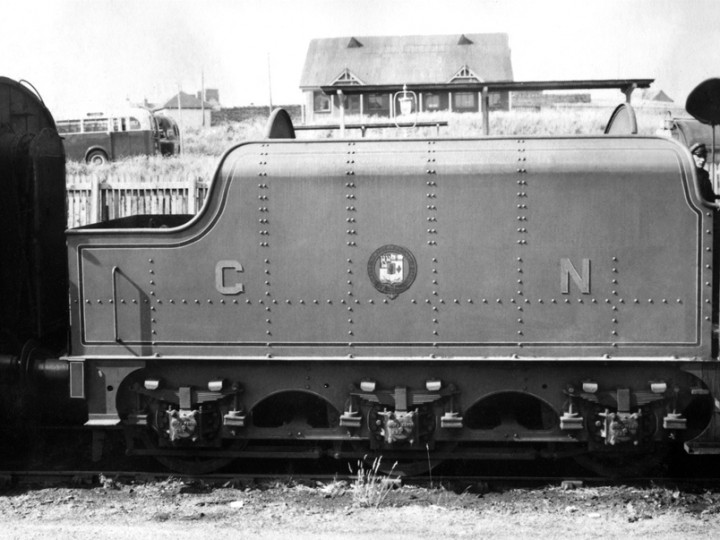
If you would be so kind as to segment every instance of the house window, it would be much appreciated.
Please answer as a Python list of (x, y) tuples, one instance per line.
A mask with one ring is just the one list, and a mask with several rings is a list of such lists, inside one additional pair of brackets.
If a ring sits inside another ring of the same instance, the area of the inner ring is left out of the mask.
[(330, 97), (321, 92), (317, 91), (314, 94), (314, 103), (313, 108), (314, 112), (329, 112), (331, 108), (330, 103)]
[(453, 95), (453, 105), (455, 109), (477, 109), (476, 98), (476, 94), (472, 92), (458, 92)]
[(360, 114), (361, 110), (360, 104), (361, 96), (359, 95), (348, 95), (345, 103), (346, 111), (350, 114)]
[(438, 110), (440, 107), (440, 96), (436, 94), (427, 94), (424, 96), (425, 108), (428, 110)]
[(368, 94), (368, 108), (369, 112), (389, 111), (389, 96), (386, 94)]

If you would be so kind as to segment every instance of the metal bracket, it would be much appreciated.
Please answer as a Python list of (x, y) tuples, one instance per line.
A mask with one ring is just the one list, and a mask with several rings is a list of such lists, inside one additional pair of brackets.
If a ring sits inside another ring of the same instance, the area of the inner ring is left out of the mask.
[(342, 427), (355, 428), (359, 428), (361, 425), (361, 417), (358, 411), (356, 411), (351, 408), (346, 411), (340, 416), (339, 425)]
[(440, 422), (441, 428), (450, 429), (461, 429), (463, 426), (463, 418), (456, 412), (446, 412), (441, 418)]
[(102, 413), (92, 413), (88, 415), (88, 419), (83, 426), (90, 427), (109, 427), (119, 425), (121, 421), (117, 414), (115, 413), (106, 414)]
[(578, 413), (570, 412), (565, 412), (560, 418), (560, 430), (583, 430), (584, 419)]
[(246, 415), (239, 411), (234, 410), (227, 413), (223, 418), (223, 425), (229, 427), (245, 427)]
[(188, 410), (192, 409), (193, 401), (192, 397), (193, 397), (192, 387), (180, 387), (178, 390), (178, 405), (181, 410)]
[(126, 423), (130, 425), (143, 426), (147, 426), (147, 422), (148, 414), (135, 413), (137, 414), (130, 414), (127, 418)]
[(577, 413), (573, 411), (572, 402), (569, 406), (568, 411), (564, 412), (560, 419), (560, 430), (582, 430), (584, 426), (584, 418)]
[(683, 430), (687, 429), (687, 419), (678, 413), (670, 413), (663, 418), (663, 428), (669, 430)]

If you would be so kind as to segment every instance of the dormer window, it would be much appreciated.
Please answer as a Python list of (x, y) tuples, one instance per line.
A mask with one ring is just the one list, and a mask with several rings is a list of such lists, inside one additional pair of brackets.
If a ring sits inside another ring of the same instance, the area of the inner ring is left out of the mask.
[(334, 85), (360, 85), (364, 84), (361, 80), (356, 77), (350, 70), (346, 68), (331, 84)]
[(483, 80), (479, 77), (465, 64), (450, 80), (451, 83), (466, 82), (483, 82)]

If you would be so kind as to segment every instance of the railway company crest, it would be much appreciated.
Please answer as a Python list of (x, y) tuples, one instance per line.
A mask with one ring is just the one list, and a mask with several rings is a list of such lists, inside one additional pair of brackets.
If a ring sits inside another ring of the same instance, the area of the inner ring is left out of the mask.
[(374, 287), (380, 292), (394, 297), (410, 288), (414, 281), (417, 273), (417, 263), (415, 258), (409, 250), (403, 247), (395, 245), (386, 245), (375, 250), (368, 260), (368, 275)]

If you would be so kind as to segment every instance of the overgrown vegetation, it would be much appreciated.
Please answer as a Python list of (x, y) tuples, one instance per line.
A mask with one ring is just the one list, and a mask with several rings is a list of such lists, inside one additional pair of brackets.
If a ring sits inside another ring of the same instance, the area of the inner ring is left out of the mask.
[(258, 117), (246, 122), (240, 123), (229, 123), (203, 128), (187, 128), (183, 134), (183, 141), (186, 154), (202, 156), (220, 156), (229, 148), (243, 141), (262, 139), (265, 128), (266, 118)]
[(69, 179), (78, 176), (96, 175), (102, 179), (117, 176), (131, 177), (137, 180), (175, 179), (193, 177), (210, 180), (219, 160), (217, 156), (194, 154), (182, 154), (178, 156), (167, 157), (157, 156), (140, 156), (123, 159), (100, 166), (79, 162), (68, 161), (66, 165), (66, 173)]
[[(244, 141), (262, 139), (265, 128), (266, 118), (258, 117), (246, 122), (226, 124), (204, 128), (188, 128), (183, 135), (183, 154), (166, 158), (158, 156), (128, 158), (100, 166), (94, 166), (76, 162), (68, 162), (67, 169), (68, 175), (83, 175), (94, 174), (103, 177), (126, 175), (140, 180), (161, 178), (174, 179), (192, 176), (207, 180), (211, 178), (222, 154), (234, 145)], [(576, 109), (545, 109), (538, 112), (516, 111), (494, 111), (490, 116), (490, 132), (492, 136), (594, 135), (602, 134), (612, 112), (612, 108), (580, 108)], [(420, 122), (436, 122), (447, 121), (449, 125), (440, 127), (367, 129), (366, 138), (423, 137), (453, 138), (458, 137), (481, 137), (483, 132), (482, 114), (423, 113), (416, 119)], [(640, 134), (650, 135), (660, 128), (666, 113), (665, 109), (636, 109)], [(297, 136), (302, 139), (337, 138), (341, 135), (335, 130), (297, 131)], [(375, 122), (379, 120), (348, 116), (345, 120), (347, 124)], [(346, 137), (357, 138), (361, 137), (360, 130), (347, 130)]]

